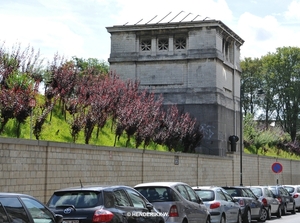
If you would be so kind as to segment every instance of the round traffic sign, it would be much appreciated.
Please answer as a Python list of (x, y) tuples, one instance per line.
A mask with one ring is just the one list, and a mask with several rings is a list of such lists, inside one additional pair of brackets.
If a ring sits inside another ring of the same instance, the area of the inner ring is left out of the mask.
[(277, 162), (276, 162), (272, 164), (272, 171), (275, 173), (281, 173), (283, 169), (283, 167), (281, 163)]

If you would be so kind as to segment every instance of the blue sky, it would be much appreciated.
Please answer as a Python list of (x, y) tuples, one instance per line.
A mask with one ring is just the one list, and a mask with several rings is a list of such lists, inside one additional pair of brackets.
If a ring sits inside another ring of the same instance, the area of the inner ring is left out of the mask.
[(100, 60), (107, 60), (110, 53), (110, 35), (105, 28), (113, 25), (134, 24), (140, 21), (139, 25), (145, 23), (153, 18), (152, 23), (157, 22), (168, 15), (163, 21), (169, 21), (179, 14), (173, 21), (178, 21), (187, 16), (185, 21), (191, 20), (197, 16), (196, 21), (207, 17), (222, 21), (245, 41), (241, 49), (241, 57), (260, 57), (270, 52), (275, 52), (277, 47), (290, 46), (300, 47), (300, 0), (242, 0), (187, 0), (183, 1), (169, 0), (153, 0), (149, 1), (139, 0), (0, 0), (0, 23), (2, 30), (0, 36), (0, 45), (4, 42), (4, 46), (10, 49), (13, 45), (20, 44), (23, 48), (30, 46), (36, 50), (40, 50), (41, 57), (52, 61), (55, 52), (68, 58), (74, 56), (85, 58), (96, 58)]

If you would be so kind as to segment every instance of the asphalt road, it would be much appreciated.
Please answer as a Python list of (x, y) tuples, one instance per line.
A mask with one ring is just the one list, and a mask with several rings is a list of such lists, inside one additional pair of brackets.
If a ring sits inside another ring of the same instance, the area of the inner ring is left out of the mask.
[[(266, 221), (266, 223), (300, 223), (300, 212), (296, 212), (296, 214), (293, 214), (287, 213), (287, 215), (280, 217), (282, 218), (277, 218), (274, 216), (273, 215), (271, 219)], [(253, 223), (256, 221), (252, 221)]]

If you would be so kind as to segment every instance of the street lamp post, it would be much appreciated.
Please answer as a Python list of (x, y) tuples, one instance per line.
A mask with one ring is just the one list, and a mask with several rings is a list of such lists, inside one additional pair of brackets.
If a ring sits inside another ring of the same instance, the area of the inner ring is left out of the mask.
[(243, 96), (244, 92), (243, 94), (242, 79), (240, 82), (240, 186), (243, 186), (243, 169), (242, 171), (243, 165), (242, 155), (243, 151), (243, 114), (242, 110)]
[(32, 98), (31, 100), (30, 98), (29, 105), (31, 109), (30, 114), (30, 139), (32, 139), (32, 113), (34, 106), (35, 108), (36, 102), (34, 98)]
[[(243, 186), (243, 112), (242, 110), (243, 106), (242, 106), (244, 98), (244, 89), (242, 79), (240, 81), (240, 186)], [(265, 93), (264, 92), (262, 89), (258, 89), (257, 93), (256, 94), (262, 98), (263, 98)], [(252, 77), (244, 79), (244, 82), (251, 78), (253, 78)]]

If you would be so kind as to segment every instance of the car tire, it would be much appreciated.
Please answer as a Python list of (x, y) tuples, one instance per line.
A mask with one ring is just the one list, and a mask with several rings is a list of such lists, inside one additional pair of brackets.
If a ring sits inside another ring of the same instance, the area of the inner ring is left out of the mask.
[(270, 220), (271, 218), (272, 213), (271, 212), (271, 208), (269, 206), (268, 208), (267, 212), (268, 210), (267, 220)]
[(292, 214), (296, 214), (296, 209), (295, 204), (293, 204), (293, 208), (291, 212)]
[(240, 212), (239, 211), (237, 219), (237, 223), (242, 223), (242, 217)]
[(211, 223), (210, 217), (207, 217), (206, 222), (207, 223)]
[(222, 215), (221, 218), (220, 223), (226, 223), (226, 219), (224, 215)]
[(259, 217), (259, 222), (265, 222), (267, 219), (269, 214), (267, 209), (263, 207), (261, 210), (260, 219)]
[(282, 214), (282, 211), (281, 206), (279, 206), (276, 214), (277, 218), (281, 218)]
[(249, 208), (248, 208), (245, 210), (245, 214), (243, 219), (243, 223), (251, 223), (252, 219), (251, 218), (251, 212)]
[(283, 204), (282, 211), (282, 216), (286, 215), (287, 213), (287, 209), (286, 204)]

